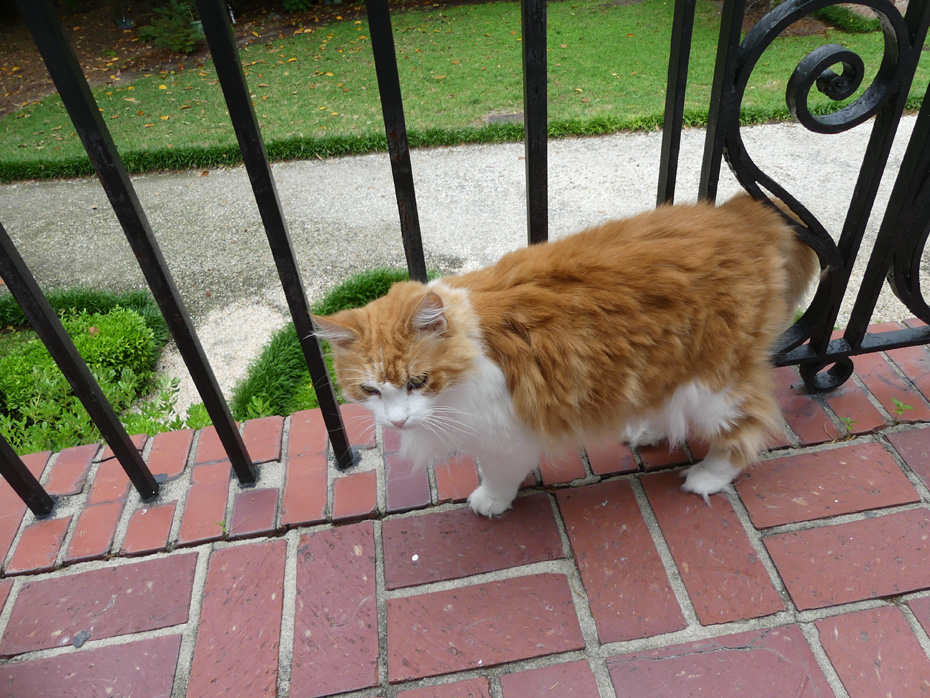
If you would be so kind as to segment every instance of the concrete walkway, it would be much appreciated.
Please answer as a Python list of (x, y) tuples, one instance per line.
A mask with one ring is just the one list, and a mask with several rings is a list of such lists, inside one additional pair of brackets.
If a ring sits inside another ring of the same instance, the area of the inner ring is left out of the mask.
[(559, 463), (542, 462), (511, 510), (495, 521), (476, 516), (462, 502), (477, 482), (476, 464), (465, 458), (418, 472), (397, 455), (397, 435), (378, 431), (357, 407), (345, 408), (352, 442), (364, 452), (360, 468), (338, 473), (329, 458), (318, 411), (247, 421), (242, 434), (261, 475), (257, 487), (239, 487), (212, 428), (135, 440), (163, 488), (157, 500), (141, 503), (107, 449), (90, 446), (27, 456), (28, 465), (59, 501), (51, 518), (37, 522), (0, 482), (0, 695), (10, 698), (113, 696), (214, 698), (218, 696), (310, 698), (345, 694), (351, 698), (663, 698), (675, 696), (834, 697), (919, 696), (930, 690), (930, 388), (930, 351), (920, 346), (859, 358), (855, 380), (823, 399), (802, 395), (793, 369), (776, 370), (785, 430), (764, 461), (739, 478), (734, 493), (712, 496), (712, 507), (679, 489), (682, 468), (705, 453), (701, 443), (633, 451), (617, 442), (593, 444)]
[[(134, 184), (224, 391), (229, 393), (273, 331), (290, 319), (244, 168), (136, 176)], [(388, 155), (375, 155), (276, 164), (273, 171), (311, 300), (354, 272), (381, 265), (405, 266)], [(522, 144), (423, 149), (411, 153), (427, 264), (447, 274), (487, 265), (526, 241), (524, 164)], [(82, 284), (118, 290), (145, 286), (142, 275), (97, 180), (80, 180), (0, 185), (0, 218), (41, 284), (47, 287)], [(630, 215), (654, 207), (660, 157), (660, 132), (550, 141), (549, 148), (550, 236), (559, 237), (608, 219)], [(838, 238), (871, 126), (869, 122), (847, 133), (822, 137), (794, 124), (778, 124), (743, 129), (744, 139), (757, 164), (797, 195)], [(705, 131), (694, 129), (683, 132), (678, 199), (683, 201), (695, 199)], [(915, 119), (904, 118), (862, 252), (868, 252)], [(161, 370), (183, 380), (181, 408), (198, 399), (180, 357), (169, 351)], [(897, 320), (911, 315), (886, 291), (880, 299), (874, 320)], [(719, 194), (723, 199), (738, 191), (738, 185), (725, 170)], [(865, 265), (854, 269), (853, 289)]]

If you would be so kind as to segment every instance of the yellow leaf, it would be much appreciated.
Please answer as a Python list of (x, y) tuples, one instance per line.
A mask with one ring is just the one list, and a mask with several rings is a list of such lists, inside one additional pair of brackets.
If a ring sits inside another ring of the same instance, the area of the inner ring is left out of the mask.
[(163, 120), (167, 120), (171, 117), (168, 115), (164, 115), (160, 117), (162, 121)]
[(180, 105), (179, 109), (188, 109), (190, 108), (190, 104)]
[(292, 57), (288, 59), (288, 63), (297, 61), (297, 59), (296, 57)]
[(341, 20), (344, 18), (340, 15), (337, 15), (336, 18), (337, 20)]
[(574, 91), (581, 93), (583, 93), (583, 89), (579, 88), (574, 88)]
[(144, 124), (144, 127), (149, 128), (147, 127), (152, 127), (156, 124), (151, 123), (148, 123)]
[(166, 90), (168, 89), (166, 85), (164, 84), (160, 84), (158, 88), (158, 89), (162, 90)]
[(438, 80), (446, 78), (446, 75), (437, 75), (439, 76), (434, 76), (434, 79)]
[(133, 103), (137, 103), (139, 101), (136, 99), (131, 97), (129, 98), (124, 98), (124, 102), (125, 101)]
[(251, 30), (251, 34), (255, 36), (255, 37), (259, 37), (260, 36), (259, 33), (253, 30), (252, 32)]

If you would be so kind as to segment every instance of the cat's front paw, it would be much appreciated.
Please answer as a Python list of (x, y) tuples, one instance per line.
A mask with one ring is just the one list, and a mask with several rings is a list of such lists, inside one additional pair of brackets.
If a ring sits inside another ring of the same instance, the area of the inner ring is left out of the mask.
[(502, 513), (511, 508), (513, 498), (493, 496), (484, 485), (481, 485), (469, 495), (467, 502), (470, 507), (475, 513), (486, 516), (490, 518), (501, 515)]
[(681, 486), (683, 490), (700, 495), (709, 505), (709, 495), (730, 489), (730, 485), (732, 481), (740, 471), (727, 460), (723, 459), (713, 459), (709, 458), (687, 469), (685, 473), (686, 482)]

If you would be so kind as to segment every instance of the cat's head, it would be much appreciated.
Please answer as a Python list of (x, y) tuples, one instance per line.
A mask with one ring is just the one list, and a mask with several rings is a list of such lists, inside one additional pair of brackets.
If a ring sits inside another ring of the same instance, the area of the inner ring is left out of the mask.
[[(460, 382), (466, 377), (478, 352), (476, 344), (472, 339), (467, 316), (456, 302), (448, 303), (434, 290), (414, 281), (394, 284), (388, 294), (362, 308), (343, 311), (327, 317), (314, 317), (318, 336), (329, 341), (332, 346), (335, 371), (344, 397), (367, 407), (383, 427), (411, 428), (429, 418), (441, 393)], [(456, 293), (446, 290), (442, 295), (454, 297)]]

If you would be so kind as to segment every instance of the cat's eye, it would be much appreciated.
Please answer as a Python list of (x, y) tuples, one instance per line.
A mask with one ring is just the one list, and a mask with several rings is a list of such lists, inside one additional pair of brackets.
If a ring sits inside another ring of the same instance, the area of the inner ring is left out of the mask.
[(362, 385), (361, 390), (366, 394), (372, 396), (376, 396), (380, 395), (380, 390), (372, 386), (368, 385)]
[(427, 373), (422, 375), (411, 377), (408, 382), (407, 386), (409, 390), (416, 390), (421, 388), (427, 383), (428, 377)]

